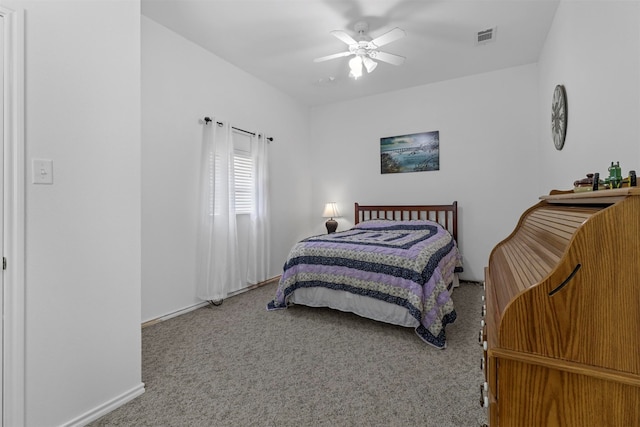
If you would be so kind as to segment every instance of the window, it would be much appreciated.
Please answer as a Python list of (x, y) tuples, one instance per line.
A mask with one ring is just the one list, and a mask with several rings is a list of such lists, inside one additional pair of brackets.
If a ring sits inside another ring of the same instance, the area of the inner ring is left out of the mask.
[(249, 152), (238, 150), (234, 150), (234, 176), (235, 206), (236, 214), (250, 214), (253, 209), (253, 189), (254, 185), (253, 170), (253, 161)]
[[(228, 197), (230, 202), (234, 196), (235, 202), (235, 214), (252, 214), (254, 207), (255, 188), (254, 163), (251, 151), (251, 139), (246, 135), (234, 132), (233, 139), (234, 150), (232, 164), (224, 164), (221, 155), (210, 151), (208, 161), (209, 180), (208, 184), (209, 192), (208, 197), (209, 201), (208, 210), (209, 215), (216, 216), (221, 214), (221, 209), (227, 205), (220, 200), (216, 201), (217, 197)], [(226, 178), (229, 174), (231, 167), (233, 167), (233, 182), (225, 183)]]

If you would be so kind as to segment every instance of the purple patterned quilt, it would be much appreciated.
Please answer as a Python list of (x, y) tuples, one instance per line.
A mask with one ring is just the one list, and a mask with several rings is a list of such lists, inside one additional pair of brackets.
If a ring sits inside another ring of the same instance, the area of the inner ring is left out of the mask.
[(456, 271), (462, 271), (461, 260), (456, 243), (449, 232), (436, 222), (421, 220), (400, 221), (380, 220), (370, 220), (358, 224), (349, 230), (326, 235), (310, 237), (296, 244), (292, 249), (285, 264), (275, 297), (267, 306), (268, 311), (287, 308), (289, 295), (298, 288), (313, 287), (323, 287), (345, 291), (374, 298), (405, 307), (419, 323), (415, 330), (418, 336), (426, 342), (442, 349), (446, 346), (445, 326), (457, 318), (451, 297), (450, 288)]

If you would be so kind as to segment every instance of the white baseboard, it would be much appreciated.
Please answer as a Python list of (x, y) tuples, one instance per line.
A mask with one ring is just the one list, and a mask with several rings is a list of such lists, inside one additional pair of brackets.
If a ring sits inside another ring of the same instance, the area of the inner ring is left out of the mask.
[(207, 300), (202, 302), (198, 303), (178, 310), (159, 317), (154, 319), (149, 320), (142, 323), (142, 328), (173, 318), (208, 305), (209, 303)]
[(144, 383), (141, 383), (128, 391), (101, 405), (64, 424), (61, 426), (68, 427), (80, 427), (85, 426), (139, 396), (145, 392)]
[[(154, 319), (149, 320), (142, 323), (142, 328), (153, 325), (160, 322), (173, 318), (208, 305), (209, 303), (208, 301), (204, 301), (199, 303), (186, 307), (159, 317)], [(269, 284), (280, 279), (280, 276), (277, 276), (257, 284), (249, 285), (244, 288), (229, 293), (227, 297), (228, 298), (238, 295), (261, 286)]]

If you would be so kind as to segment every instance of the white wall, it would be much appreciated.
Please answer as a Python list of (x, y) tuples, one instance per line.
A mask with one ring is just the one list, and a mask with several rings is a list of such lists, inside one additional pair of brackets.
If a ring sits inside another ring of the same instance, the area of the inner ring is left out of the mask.
[[(344, 217), (339, 219), (339, 230), (353, 225), (353, 203), (372, 204), (442, 204), (457, 200), (459, 205), (459, 242), (464, 258), (464, 279), (483, 280), (483, 269), (493, 246), (512, 231), (521, 212), (537, 200), (538, 155), (536, 144), (537, 69), (534, 64), (503, 70), (315, 108), (311, 116), (313, 170), (313, 212), (316, 218), (314, 232), (322, 232), (324, 220), (319, 216), (326, 201), (336, 201)], [(381, 175), (380, 170), (380, 138), (434, 130), (440, 131), (440, 170), (436, 171)]]
[(239, 128), (262, 132), (275, 139), (269, 146), (271, 179), (270, 190), (272, 213), (272, 241), (270, 278), (279, 275), (286, 256), (292, 245), (304, 235), (309, 226), (310, 186), (308, 138), (309, 128), (308, 109), (299, 105), (275, 89), (144, 16), (142, 22), (142, 275), (142, 320), (147, 321), (196, 304), (195, 261), (198, 173), (203, 127), (198, 121), (207, 115), (230, 122)]
[[(26, 219), (25, 349), (26, 357), (25, 402), (27, 426), (63, 425), (73, 420), (87, 420), (93, 412), (121, 398), (129, 398), (144, 391), (141, 380), (140, 305), (140, 82), (139, 3), (135, 1), (58, 1), (52, 2), (2, 0), (2, 6), (25, 10), (25, 57)], [(54, 185), (31, 185), (31, 162), (33, 158), (53, 159)]]
[[(553, 188), (570, 189), (575, 181), (590, 172), (599, 172), (602, 178), (608, 176), (607, 169), (611, 162), (619, 161), (624, 175), (633, 169), (640, 173), (640, 1), (563, 1), (559, 5), (539, 62), (539, 73), (538, 125), (540, 129), (539, 146), (541, 161), (538, 169), (546, 172), (540, 176), (538, 192), (545, 193)], [(568, 121), (566, 141), (563, 150), (557, 151), (553, 145), (550, 129), (551, 101), (554, 88), (558, 84), (564, 84), (568, 100)]]

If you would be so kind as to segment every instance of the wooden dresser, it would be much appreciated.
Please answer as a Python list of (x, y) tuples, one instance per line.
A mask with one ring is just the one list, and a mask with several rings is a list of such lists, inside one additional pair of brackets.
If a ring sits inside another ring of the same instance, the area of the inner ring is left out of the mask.
[(484, 349), (483, 366), (486, 382), (481, 388), (481, 403), (488, 408), (489, 427), (594, 426), (640, 426), (640, 187), (579, 193), (554, 191), (523, 213), (514, 231), (492, 250), (485, 273), (485, 301), (480, 339)]

